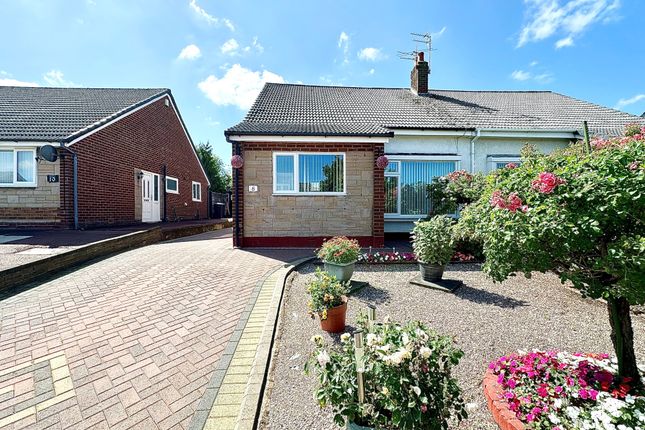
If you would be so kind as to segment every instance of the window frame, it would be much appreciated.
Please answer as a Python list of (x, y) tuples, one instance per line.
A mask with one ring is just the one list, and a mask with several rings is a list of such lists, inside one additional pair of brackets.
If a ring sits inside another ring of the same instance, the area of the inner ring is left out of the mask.
[[(166, 193), (177, 194), (179, 194), (179, 182), (178, 178), (167, 175), (165, 177), (165, 186), (164, 188)], [(172, 190), (168, 189), (168, 181), (169, 179), (175, 181), (177, 185), (177, 189), (176, 190)]]
[(496, 166), (497, 163), (506, 163), (504, 164), (513, 163), (521, 163), (521, 155), (514, 156), (516, 155), (500, 156), (494, 156), (488, 155), (488, 173), (498, 169)]
[(455, 162), (455, 171), (460, 170), (461, 168), (462, 157), (459, 155), (406, 155), (386, 154), (390, 163), (399, 163), (397, 172), (385, 172), (383, 176), (394, 176), (399, 177), (397, 191), (399, 196), (397, 204), (398, 213), (384, 213), (384, 219), (390, 221), (414, 221), (425, 217), (427, 215), (409, 214), (401, 214), (401, 189), (402, 185), (401, 181), (402, 169), (401, 161), (415, 161), (438, 162)]
[[(0, 188), (34, 188), (38, 186), (38, 163), (36, 159), (37, 155), (37, 149), (30, 147), (4, 147), (0, 146), (0, 151), (12, 152), (13, 154), (12, 158), (13, 174), (11, 183), (0, 183)], [(20, 182), (17, 180), (18, 176), (18, 168), (17, 164), (18, 160), (17, 152), (31, 152), (33, 160), (33, 176), (34, 180), (30, 182)]]
[[(272, 153), (273, 185), (272, 183), (273, 195), (302, 196), (343, 196), (347, 194), (347, 159), (346, 152), (328, 152), (306, 151), (294, 151), (288, 152), (278, 151)], [(303, 192), (299, 191), (299, 155), (323, 155), (336, 156), (341, 155), (343, 158), (343, 191), (339, 192)], [(277, 190), (277, 171), (276, 164), (278, 156), (293, 156), (294, 174), (294, 187), (293, 191)]]
[[(191, 186), (191, 193), (192, 201), (197, 202), (201, 202), (202, 200), (202, 185), (200, 182), (192, 181)], [(195, 198), (195, 185), (198, 185), (199, 195), (198, 199)]]

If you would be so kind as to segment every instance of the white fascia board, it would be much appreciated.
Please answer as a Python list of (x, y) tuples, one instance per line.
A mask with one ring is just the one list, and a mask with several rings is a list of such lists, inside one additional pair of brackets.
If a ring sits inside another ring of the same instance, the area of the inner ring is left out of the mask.
[(432, 130), (410, 129), (392, 129), (394, 133), (395, 137), (398, 136), (443, 136), (470, 137), (475, 136), (475, 132), (467, 130)]
[(0, 147), (7, 147), (16, 148), (20, 147), (25, 148), (31, 148), (40, 147), (46, 145), (51, 145), (56, 147), (59, 146), (58, 142), (33, 141), (0, 141)]
[(318, 143), (322, 142), (343, 143), (387, 143), (390, 139), (387, 137), (351, 136), (326, 136), (322, 135), (314, 136), (289, 136), (267, 135), (231, 135), (227, 137), (230, 141), (241, 142), (259, 142), (263, 143), (282, 142), (305, 143)]
[(183, 130), (201, 169), (201, 170), (205, 177), (209, 186), (210, 186), (210, 182), (198, 156), (194, 145), (180, 116), (173, 100), (169, 93), (164, 93), (159, 96), (136, 108), (107, 122), (99, 127), (92, 130), (87, 133), (80, 136), (65, 144), (65, 146), (71, 146), (75, 143), (103, 129), (152, 104), (164, 98), (167, 98), (172, 106), (176, 116), (181, 125)]

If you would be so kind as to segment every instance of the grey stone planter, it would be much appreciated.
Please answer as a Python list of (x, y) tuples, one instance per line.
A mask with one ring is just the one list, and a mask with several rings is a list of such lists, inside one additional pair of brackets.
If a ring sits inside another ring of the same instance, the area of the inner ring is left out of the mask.
[(372, 430), (375, 428), (371, 427), (367, 427), (356, 424), (348, 421), (346, 426), (347, 430)]
[(445, 265), (429, 264), (419, 262), (420, 273), (423, 280), (429, 282), (434, 282), (442, 280), (443, 272), (444, 274)]
[(324, 261), (324, 270), (331, 275), (336, 277), (337, 280), (341, 282), (346, 282), (350, 280), (353, 274), (355, 263), (355, 261), (350, 263), (342, 264), (338, 264)]

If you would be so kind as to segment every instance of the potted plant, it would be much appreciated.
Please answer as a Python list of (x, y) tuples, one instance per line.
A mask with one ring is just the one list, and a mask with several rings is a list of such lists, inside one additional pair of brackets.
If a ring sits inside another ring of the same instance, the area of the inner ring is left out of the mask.
[(310, 295), (310, 300), (308, 303), (309, 311), (311, 316), (318, 315), (320, 319), (321, 328), (325, 331), (332, 333), (342, 332), (345, 328), (345, 323), (347, 307), (347, 300), (346, 295), (348, 288), (347, 283), (340, 282), (333, 276), (317, 268), (315, 275), (315, 279), (307, 284), (307, 290)]
[(433, 217), (426, 221), (420, 221), (416, 222), (412, 233), (413, 245), (413, 249), (417, 257), (419, 264), (421, 275), (424, 281), (433, 282), (441, 280), (445, 267), (453, 255), (454, 251), (454, 244), (452, 232), (453, 226), (453, 221), (450, 217), (443, 215), (439, 215)]
[(362, 367), (363, 371), (364, 400), (359, 403), (356, 360), (356, 346), (353, 338), (347, 333), (341, 335), (341, 345), (330, 348), (325, 345), (322, 336), (313, 336), (315, 348), (305, 366), (305, 374), (315, 373), (319, 381), (315, 396), (321, 407), (329, 406), (334, 414), (335, 423), (353, 430), (380, 429), (446, 429), (467, 416), (460, 388), (451, 373), (453, 368), (463, 356), (463, 352), (455, 347), (452, 338), (438, 334), (418, 321), (400, 324), (384, 320), (382, 324), (375, 324), (370, 328), (365, 317), (360, 316), (357, 324), (364, 334)]
[(354, 266), (359, 256), (360, 248), (357, 240), (351, 240), (344, 236), (338, 236), (324, 242), (322, 246), (317, 253), (318, 257), (324, 262), (324, 267), (327, 272), (333, 276), (340, 282), (346, 282), (350, 280), (354, 270)]

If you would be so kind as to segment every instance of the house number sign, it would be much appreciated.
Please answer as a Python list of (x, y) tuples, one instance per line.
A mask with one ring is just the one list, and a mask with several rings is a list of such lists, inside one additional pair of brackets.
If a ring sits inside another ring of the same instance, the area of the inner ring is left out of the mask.
[(47, 182), (50, 183), (58, 183), (59, 181), (59, 175), (47, 175)]
[(250, 192), (257, 192), (258, 190), (258, 186), (256, 185), (249, 185), (248, 190)]

